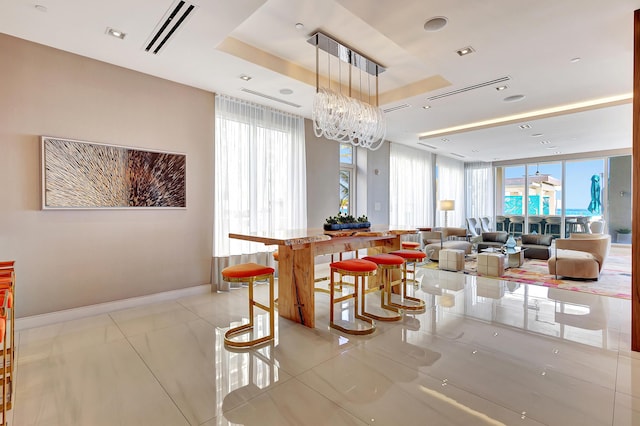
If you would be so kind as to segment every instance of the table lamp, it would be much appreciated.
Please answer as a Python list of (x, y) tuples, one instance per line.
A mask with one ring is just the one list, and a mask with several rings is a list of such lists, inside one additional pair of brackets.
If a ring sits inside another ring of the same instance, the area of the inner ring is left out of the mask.
[(449, 211), (453, 211), (455, 208), (455, 200), (440, 200), (439, 203), (439, 210), (444, 211), (445, 217), (445, 227), (448, 227), (448, 223), (447, 212)]

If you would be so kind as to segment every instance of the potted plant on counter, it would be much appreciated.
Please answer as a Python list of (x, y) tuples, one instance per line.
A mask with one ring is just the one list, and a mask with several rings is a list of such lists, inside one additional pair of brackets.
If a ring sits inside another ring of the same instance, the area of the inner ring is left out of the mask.
[(363, 215), (356, 219), (355, 217), (349, 214), (344, 214), (340, 211), (337, 216), (330, 216), (325, 220), (324, 229), (327, 230), (358, 229), (369, 228), (371, 225), (366, 215)]

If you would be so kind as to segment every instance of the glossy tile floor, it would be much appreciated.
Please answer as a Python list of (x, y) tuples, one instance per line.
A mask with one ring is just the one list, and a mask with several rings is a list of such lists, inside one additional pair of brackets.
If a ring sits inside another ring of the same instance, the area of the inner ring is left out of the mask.
[[(439, 425), (640, 425), (640, 354), (630, 352), (630, 301), (484, 279), (434, 270), (423, 270), (415, 293), (428, 303), (425, 313), (405, 316), (402, 322), (380, 323), (374, 335), (353, 338), (328, 329), (328, 294), (316, 293), (317, 328), (313, 329), (279, 318), (275, 343), (258, 349), (234, 352), (225, 349), (221, 338), (229, 324), (241, 321), (247, 316), (246, 287), (225, 293), (194, 296), (19, 332), (15, 403), (9, 423), (17, 426), (40, 425), (172, 425)], [(258, 285), (257, 293), (266, 294), (266, 285)], [(347, 317), (353, 313), (345, 308), (340, 315)], [(267, 326), (263, 315), (258, 324)], [(376, 294), (367, 296), (375, 304)]]

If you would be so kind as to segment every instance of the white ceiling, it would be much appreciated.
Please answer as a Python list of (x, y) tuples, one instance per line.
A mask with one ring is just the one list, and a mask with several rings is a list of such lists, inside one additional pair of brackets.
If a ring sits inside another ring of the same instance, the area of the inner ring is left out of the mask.
[[(172, 6), (175, 0), (6, 0), (0, 3), (0, 32), (203, 89), (234, 96), (309, 117), (315, 88), (308, 76), (315, 72), (315, 48), (305, 40), (319, 29), (388, 68), (380, 77), (380, 91), (384, 109), (408, 103), (410, 107), (387, 113), (387, 139), (445, 155), (457, 154), (467, 161), (492, 161), (630, 148), (632, 123), (633, 11), (640, 8), (640, 0), (392, 0), (200, 0), (194, 13), (157, 56), (142, 49), (161, 19)], [(508, 76), (507, 89), (498, 92), (493, 84), (429, 102), (428, 97)], [(582, 108), (582, 112), (552, 113), (536, 117), (539, 111), (590, 101), (601, 102), (603, 106)], [(510, 118), (507, 124), (453, 131), (445, 129), (509, 117), (516, 114), (534, 114), (532, 118)], [(449, 24), (437, 32), (425, 32), (423, 26), (429, 17), (446, 16)], [(296, 107), (243, 92), (242, 87), (301, 106)], [(108, 26), (127, 33), (123, 41), (104, 34)], [(476, 52), (460, 58), (455, 50), (471, 45)], [(524, 99), (517, 102), (503, 102), (507, 96), (522, 94)], [(247, 83), (239, 78), (242, 74), (253, 77)], [(292, 89), (292, 95), (281, 94), (280, 89)], [(295, 23), (303, 23), (304, 29), (296, 29)], [(34, 6), (38, 4), (47, 8), (44, 12)], [(518, 128), (526, 122), (531, 129)]]

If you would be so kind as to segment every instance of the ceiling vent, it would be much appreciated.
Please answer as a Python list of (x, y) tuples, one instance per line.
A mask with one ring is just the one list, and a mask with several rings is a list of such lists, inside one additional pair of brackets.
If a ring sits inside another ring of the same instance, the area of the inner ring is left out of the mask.
[(157, 25), (144, 47), (144, 51), (154, 54), (158, 54), (166, 45), (169, 40), (175, 35), (177, 30), (180, 29), (187, 19), (194, 12), (197, 7), (193, 4), (181, 0), (177, 0), (172, 5)]
[(460, 158), (466, 158), (465, 156), (455, 153), (450, 153), (450, 155)]
[(383, 110), (384, 113), (387, 113), (400, 110), (406, 108), (410, 107), (410, 105), (408, 104), (403, 104), (398, 106), (390, 107), (388, 108)]
[(240, 90), (246, 93), (247, 93), (267, 99), (285, 104), (292, 107), (299, 108), (302, 106), (288, 101), (277, 98), (266, 94), (251, 90), (252, 89), (241, 88)]
[(439, 149), (435, 146), (428, 144), (420, 142), (418, 142), (418, 144), (426, 147), (432, 149), (436, 150)]
[(428, 98), (431, 101), (443, 98), (462, 93), (488, 86), (491, 86), (505, 82), (510, 80), (510, 77), (506, 76), (496, 79), (480, 83), (466, 87), (439, 94)]

